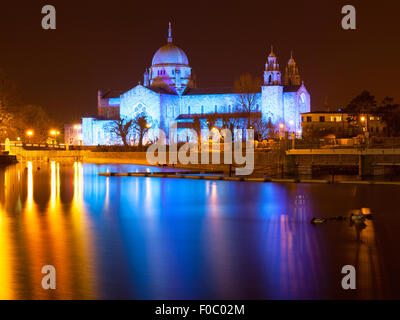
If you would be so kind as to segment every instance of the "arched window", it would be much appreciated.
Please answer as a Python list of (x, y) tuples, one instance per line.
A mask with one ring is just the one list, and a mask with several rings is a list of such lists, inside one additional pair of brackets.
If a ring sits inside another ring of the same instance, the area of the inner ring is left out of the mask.
[(201, 113), (204, 114), (204, 106), (202, 104), (201, 109)]
[(218, 107), (219, 106), (215, 105), (215, 113), (219, 112), (218, 111)]
[(188, 113), (190, 116), (191, 113), (191, 109), (189, 105), (188, 107)]

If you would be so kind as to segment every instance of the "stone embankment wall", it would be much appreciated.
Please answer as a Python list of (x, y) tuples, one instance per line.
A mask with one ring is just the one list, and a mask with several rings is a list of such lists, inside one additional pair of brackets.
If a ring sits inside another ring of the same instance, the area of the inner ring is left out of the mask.
[[(27, 150), (20, 147), (11, 147), (10, 153), (17, 156), (18, 161), (22, 162), (27, 161), (50, 162), (50, 161), (71, 162), (104, 163), (121, 163), (145, 165), (151, 165), (146, 158), (146, 152), (99, 152), (88, 150)], [(284, 159), (282, 154), (277, 150), (266, 152), (254, 152), (254, 176), (264, 176), (262, 175), (275, 176), (281, 174), (283, 167)], [(224, 164), (224, 153), (219, 154), (219, 164), (212, 164), (213, 154), (209, 154), (210, 164), (201, 164), (201, 155), (197, 153), (198, 164), (184, 164), (180, 162), (172, 164), (169, 157), (178, 159), (175, 153), (167, 154), (167, 165), (172, 167), (214, 171), (223, 171), (227, 173), (234, 170), (236, 167), (243, 166), (235, 163), (232, 166), (228, 164)], [(218, 159), (218, 154), (215, 158)]]

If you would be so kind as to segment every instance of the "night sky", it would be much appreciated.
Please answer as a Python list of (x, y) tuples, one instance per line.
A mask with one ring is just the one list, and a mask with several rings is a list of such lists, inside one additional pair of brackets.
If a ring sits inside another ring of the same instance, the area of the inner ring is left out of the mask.
[[(66, 122), (84, 115), (95, 114), (97, 89), (127, 90), (142, 82), (145, 69), (150, 66), (153, 55), (166, 42), (168, 22), (172, 21), (174, 42), (187, 53), (191, 67), (196, 74), (198, 87), (221, 87), (232, 86), (234, 79), (247, 71), (257, 77), (262, 75), (271, 44), (273, 44), (283, 72), (292, 50), (302, 76), (311, 95), (312, 110), (316, 110), (325, 105), (337, 106), (346, 104), (364, 89), (370, 90), (380, 101), (386, 94), (400, 100), (399, 82), (400, 72), (400, 1), (338, 1), (332, 0), (236, 2), (174, 1), (118, 1), (14, 0), (0, 3), (0, 66), (17, 85), (25, 103), (42, 105), (53, 116)], [(357, 31), (346, 31), (341, 28), (341, 7), (347, 4), (354, 4), (357, 10)], [(41, 7), (47, 4), (55, 5), (57, 12), (57, 30), (48, 31), (41, 29)]]

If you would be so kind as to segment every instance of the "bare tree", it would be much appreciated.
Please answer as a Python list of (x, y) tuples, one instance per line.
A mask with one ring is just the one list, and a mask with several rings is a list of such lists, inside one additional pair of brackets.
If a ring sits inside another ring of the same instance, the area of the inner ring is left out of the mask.
[(5, 108), (4, 108), (0, 106), (0, 137), (1, 141), (2, 141), (9, 136), (12, 130), (12, 125), (11, 125), (13, 118), (14, 118), (12, 114), (6, 111)]
[(26, 133), (26, 130), (31, 130), (35, 133), (29, 140), (33, 143), (42, 143), (46, 142), (49, 137), (49, 130), (53, 128), (59, 128), (53, 119), (51, 119), (47, 112), (43, 107), (34, 105), (26, 105), (14, 108), (14, 118), (12, 121), (12, 128), (16, 133), (16, 135), (20, 137), (24, 137)]
[(244, 74), (234, 81), (234, 89), (238, 96), (238, 101), (239, 107), (241, 112), (247, 113), (247, 129), (250, 129), (251, 125), (251, 113), (256, 111), (257, 99), (257, 94), (260, 90), (261, 84), (261, 79), (252, 77), (250, 74)]
[(211, 113), (207, 115), (206, 122), (206, 126), (209, 131), (210, 131), (214, 128), (216, 124), (218, 119), (218, 115), (215, 113)]
[[(237, 117), (226, 116), (222, 118), (222, 128), (230, 130), (232, 133), (233, 135), (234, 130), (240, 127), (241, 127), (242, 120), (241, 119)], [(236, 108), (235, 107), (233, 111), (234, 113), (240, 111)]]
[(257, 118), (252, 120), (252, 124), (255, 134), (255, 140), (262, 142), (263, 140), (275, 138), (276, 136), (276, 131), (277, 131), (275, 127), (270, 120), (266, 121), (262, 118)]
[(10, 106), (14, 106), (19, 104), (19, 101), (17, 92), (17, 88), (14, 82), (8, 79), (8, 78), (4, 70), (0, 69), (0, 109), (4, 108), (5, 109), (9, 111), (8, 109)]
[(132, 128), (133, 122), (133, 120), (129, 120), (129, 121), (123, 118), (114, 121), (111, 126), (110, 131), (112, 133), (113, 133), (121, 139), (125, 147), (129, 146), (128, 139), (130, 133)]
[(132, 120), (132, 124), (135, 131), (138, 137), (138, 146), (141, 147), (143, 146), (143, 140), (145, 136), (151, 127), (148, 117), (146, 113), (140, 113)]
[(0, 139), (2, 140), (15, 134), (15, 127), (12, 120), (17, 119), (12, 112), (11, 107), (16, 105), (18, 101), (17, 97), (17, 91), (14, 82), (8, 79), (6, 74), (4, 70), (0, 69)]

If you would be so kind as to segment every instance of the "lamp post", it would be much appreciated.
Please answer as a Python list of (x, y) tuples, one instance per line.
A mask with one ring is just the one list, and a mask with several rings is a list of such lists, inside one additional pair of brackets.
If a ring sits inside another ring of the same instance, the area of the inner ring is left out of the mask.
[(281, 133), (281, 138), (284, 138), (285, 134), (285, 124), (283, 123), (282, 122), (279, 126)]
[(32, 130), (27, 130), (26, 133), (27, 139), (30, 144), (31, 142), (31, 138), (33, 137), (34, 133), (34, 131)]
[[(368, 120), (366, 116), (361, 116), (360, 120), (362, 124), (364, 132), (365, 131), (368, 131)], [(365, 130), (364, 129), (365, 127)]]
[(54, 130), (50, 130), (50, 135), (53, 139), (52, 142), (52, 144), (56, 144), (57, 142), (57, 138), (60, 134), (60, 132), (59, 131), (52, 129)]

